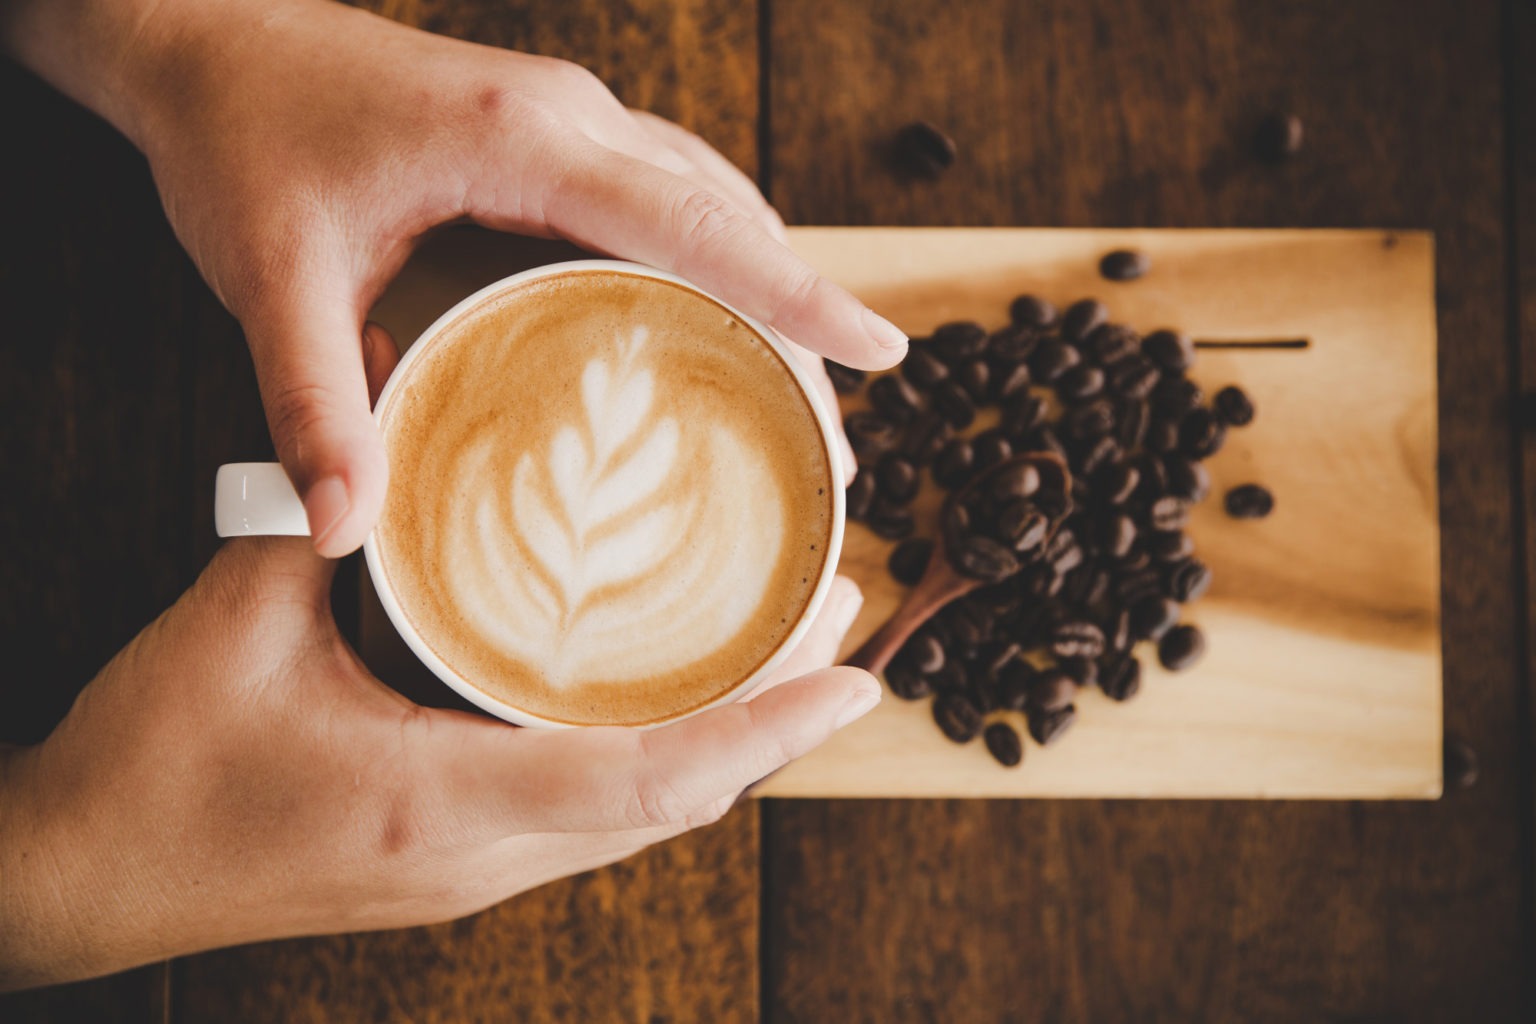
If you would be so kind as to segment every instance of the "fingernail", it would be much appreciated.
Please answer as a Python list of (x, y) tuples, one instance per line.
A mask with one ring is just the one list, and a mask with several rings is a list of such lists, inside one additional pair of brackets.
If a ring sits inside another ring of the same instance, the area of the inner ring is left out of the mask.
[(344, 482), (339, 476), (329, 476), (322, 479), (310, 488), (304, 500), (304, 504), (312, 538), (319, 544), (350, 510), (350, 499)]
[(833, 623), (839, 635), (845, 635), (851, 627), (861, 610), (864, 598), (861, 591), (854, 585), (850, 585), (848, 594), (840, 599), (833, 613)]
[(860, 690), (852, 696), (840, 711), (834, 722), (834, 730), (839, 730), (862, 717), (874, 708), (880, 701), (880, 695), (878, 691), (866, 690)]
[(863, 324), (867, 333), (883, 350), (898, 350), (906, 347), (908, 343), (908, 336), (893, 324), (866, 307), (863, 311)]

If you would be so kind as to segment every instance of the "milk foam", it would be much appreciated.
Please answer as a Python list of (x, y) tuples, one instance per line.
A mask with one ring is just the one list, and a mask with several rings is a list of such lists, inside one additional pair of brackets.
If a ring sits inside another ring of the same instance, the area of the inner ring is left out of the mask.
[[(539, 665), (548, 684), (561, 689), (597, 678), (626, 682), (680, 669), (732, 642), (763, 600), (783, 543), (785, 499), (764, 457), (727, 425), (682, 424), (674, 417), (654, 414), (654, 375), (646, 365), (647, 327), (637, 326), (611, 359), (593, 358), (583, 369), (577, 423), (559, 426), (548, 445), (521, 453), (511, 480), (489, 488), (476, 500), (473, 517), (450, 526), (444, 540), (450, 561), (446, 584), (483, 640), (509, 657)], [(488, 449), (506, 440), (490, 435), (465, 453), (456, 477), (484, 482), (496, 476)], [(734, 576), (711, 571), (721, 565), (740, 565)], [(694, 469), (686, 475), (675, 472), (682, 459)]]
[(614, 271), (580, 271), (518, 285), (477, 305), (435, 336), (388, 400), (382, 419), (392, 475), (375, 540), (388, 585), (422, 641), (458, 676), (503, 701), (546, 718), (566, 722), (637, 723), (667, 718), (707, 703), (753, 674), (798, 623), (820, 579), (832, 535), (831, 466), (814, 413), (784, 361), (738, 318), (710, 299), (666, 282)]

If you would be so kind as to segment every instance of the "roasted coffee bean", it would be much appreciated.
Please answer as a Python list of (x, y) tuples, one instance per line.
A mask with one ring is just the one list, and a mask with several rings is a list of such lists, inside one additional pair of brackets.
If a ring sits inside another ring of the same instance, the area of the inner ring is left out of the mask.
[(1132, 355), (1118, 361), (1110, 368), (1108, 384), (1111, 390), (1124, 397), (1136, 401), (1146, 400), (1159, 381), (1161, 375), (1157, 367), (1144, 357), (1137, 355)]
[(1159, 660), (1163, 667), (1171, 671), (1182, 671), (1192, 666), (1201, 659), (1205, 650), (1205, 641), (1202, 633), (1195, 625), (1183, 624), (1174, 627), (1164, 634), (1158, 644), (1158, 652)]
[(1228, 427), (1243, 427), (1251, 424), (1255, 416), (1255, 408), (1249, 396), (1237, 386), (1228, 386), (1218, 391), (1213, 400), (1213, 407), (1218, 416)]
[(1064, 673), (1079, 687), (1090, 686), (1096, 684), (1098, 677), (1098, 662), (1092, 659), (1080, 658), (1069, 658), (1060, 660), (1057, 667)]
[(859, 411), (848, 414), (844, 422), (844, 429), (860, 466), (871, 466), (885, 453), (895, 448), (902, 438), (900, 428), (889, 420), (873, 412), (867, 411)]
[(1111, 366), (1138, 352), (1140, 345), (1140, 336), (1133, 330), (1123, 325), (1112, 323), (1104, 323), (1093, 330), (1082, 344), (1085, 356), (1102, 366)]
[(958, 365), (954, 370), (953, 379), (959, 382), (974, 403), (985, 402), (989, 397), (990, 369), (988, 362), (982, 358), (977, 358)]
[(1274, 499), (1270, 491), (1261, 485), (1251, 483), (1241, 485), (1228, 491), (1225, 497), (1225, 507), (1228, 515), (1234, 518), (1249, 519), (1264, 518), (1272, 512), (1274, 507)]
[(1165, 563), (1179, 562), (1192, 556), (1194, 549), (1193, 539), (1184, 531), (1175, 531), (1159, 532), (1155, 531), (1149, 533), (1144, 539), (1145, 550), (1154, 561)]
[(1099, 684), (1102, 691), (1112, 700), (1123, 701), (1130, 699), (1139, 692), (1141, 671), (1139, 662), (1135, 657), (1123, 656), (1106, 663), (1100, 668)]
[(943, 669), (946, 660), (943, 646), (935, 635), (925, 630), (919, 630), (903, 646), (897, 656), (903, 663), (910, 665), (926, 675), (932, 675)]
[(891, 576), (898, 582), (908, 587), (915, 586), (926, 570), (934, 547), (934, 542), (930, 538), (914, 537), (906, 540), (894, 547), (888, 559), (887, 567)]
[(1203, 399), (1203, 392), (1197, 383), (1184, 376), (1171, 375), (1162, 377), (1152, 391), (1149, 398), (1152, 408), (1161, 416), (1168, 419), (1177, 420), (1198, 407)]
[(935, 721), (942, 733), (951, 741), (962, 744), (971, 741), (981, 729), (982, 713), (969, 696), (957, 691), (942, 692), (935, 700), (932, 709)]
[(1118, 426), (1116, 435), (1122, 446), (1128, 452), (1144, 445), (1150, 420), (1150, 413), (1146, 402), (1139, 399), (1127, 399), (1118, 404)]
[(846, 516), (855, 520), (864, 520), (867, 516), (876, 491), (876, 485), (873, 472), (862, 472), (846, 488), (845, 499)]
[(943, 514), (943, 527), (946, 539), (954, 543), (970, 532), (971, 516), (969, 510), (965, 505), (958, 502), (949, 502), (945, 506)]
[(1076, 697), (1077, 685), (1068, 673), (1058, 668), (1053, 668), (1036, 676), (1029, 689), (1026, 707), (1032, 711), (1036, 709), (1047, 712), (1056, 711), (1071, 705)]
[(1259, 157), (1266, 162), (1279, 164), (1294, 156), (1301, 150), (1304, 139), (1304, 129), (1302, 121), (1294, 115), (1276, 112), (1268, 115), (1259, 123), (1255, 135), (1255, 149)]
[(898, 502), (910, 502), (918, 492), (919, 480), (917, 467), (907, 458), (899, 454), (892, 452), (881, 457), (875, 469), (875, 476), (880, 493)]
[(1121, 559), (1129, 554), (1137, 539), (1137, 529), (1131, 517), (1123, 514), (1109, 517), (1103, 521), (1098, 534), (1099, 548), (1102, 554), (1115, 559)]
[(1180, 615), (1179, 605), (1170, 599), (1157, 594), (1151, 594), (1137, 600), (1130, 608), (1130, 624), (1132, 635), (1139, 640), (1149, 639), (1158, 640), (1177, 623)]
[(1213, 575), (1209, 567), (1199, 560), (1192, 558), (1186, 561), (1174, 564), (1168, 572), (1166, 591), (1169, 596), (1182, 604), (1197, 600), (1205, 594), (1212, 583)]
[[(1099, 568), (1092, 572), (1090, 584), (1083, 600), (1084, 606), (1092, 610), (1097, 614), (1108, 604), (1112, 575), (1107, 569)], [(1107, 630), (1106, 632), (1106, 643), (1112, 643)]]
[(1132, 550), (1130, 554), (1126, 556), (1116, 568), (1124, 575), (1134, 574), (1153, 569), (1151, 559), (1142, 545)]
[(1046, 562), (1054, 563), (1071, 548), (1077, 546), (1077, 540), (1073, 531), (1065, 526), (1049, 537), (1041, 552), (1042, 557)]
[(1017, 642), (1006, 640), (999, 640), (983, 646), (978, 663), (985, 672), (986, 679), (994, 686), (1004, 669), (1020, 656), (1022, 649)]
[(1088, 590), (1092, 583), (1093, 567), (1086, 563), (1086, 553), (1084, 563), (1064, 574), (1065, 578), (1060, 597), (1062, 602), (1070, 606), (1079, 607), (1085, 605)]
[(1095, 483), (1095, 492), (1101, 502), (1111, 506), (1118, 506), (1124, 504), (1135, 490), (1140, 480), (1140, 475), (1135, 467), (1124, 463), (1102, 466)]
[(1030, 498), (1041, 489), (1041, 477), (1037, 467), (1027, 461), (1021, 461), (996, 470), (986, 482), (987, 494), (996, 502), (1001, 503)]
[(1154, 453), (1167, 453), (1177, 450), (1179, 437), (1178, 424), (1175, 420), (1160, 418), (1153, 418), (1148, 422), (1145, 435), (1142, 442), (1144, 448)]
[(1057, 380), (1055, 385), (1057, 393), (1063, 400), (1075, 402), (1088, 399), (1097, 395), (1103, 390), (1105, 382), (1104, 372), (1097, 366), (1087, 363), (1080, 363), (1062, 374)]
[(999, 705), (995, 687), (988, 682), (976, 676), (974, 664), (971, 668), (971, 681), (967, 689), (967, 694), (971, 697), (972, 701), (984, 715), (998, 709)]
[(1080, 657), (1097, 658), (1103, 653), (1105, 646), (1105, 637), (1099, 626), (1087, 620), (1076, 620), (1061, 623), (1054, 628), (1051, 637), (1051, 651), (1058, 658)]
[(943, 667), (931, 674), (928, 678), (933, 690), (939, 692), (962, 692), (966, 690), (969, 682), (966, 674), (957, 657), (946, 649), (946, 661)]
[(849, 395), (857, 393), (862, 387), (866, 379), (866, 371), (846, 366), (829, 359), (823, 359), (825, 370), (836, 392), (842, 395)]
[(1449, 789), (1466, 789), (1475, 784), (1479, 776), (1479, 760), (1475, 750), (1466, 740), (1448, 733), (1443, 736), (1443, 756), (1442, 761), (1444, 786)]
[(1203, 459), (1216, 454), (1225, 442), (1226, 428), (1209, 409), (1198, 408), (1186, 415), (1180, 425), (1180, 449), (1192, 458)]
[(1203, 501), (1209, 492), (1211, 483), (1210, 474), (1202, 463), (1178, 454), (1174, 453), (1164, 457), (1163, 462), (1167, 478), (1168, 494), (1195, 503)]
[(1055, 306), (1047, 300), (1031, 294), (1021, 294), (1010, 305), (1010, 317), (1013, 323), (1030, 327), (1041, 328), (1051, 326), (1057, 318), (1057, 311)]
[(1103, 256), (1099, 265), (1101, 275), (1108, 280), (1120, 282), (1130, 281), (1140, 278), (1150, 269), (1150, 259), (1145, 253), (1138, 250), (1121, 249), (1112, 251)]
[(953, 378), (938, 385), (931, 394), (934, 408), (944, 419), (957, 429), (964, 430), (974, 422), (976, 411), (974, 403), (965, 387)]
[(1132, 501), (1138, 501), (1149, 504), (1167, 493), (1168, 484), (1165, 466), (1162, 459), (1144, 451), (1133, 463), (1138, 472), (1139, 479), (1136, 491), (1132, 494)]
[(917, 415), (907, 427), (901, 441), (901, 449), (904, 455), (917, 466), (929, 465), (954, 434), (954, 429), (944, 417), (935, 412), (926, 412)]
[(953, 366), (982, 354), (988, 345), (988, 333), (980, 324), (968, 321), (957, 321), (944, 324), (935, 329), (929, 343), (931, 350), (942, 359)]
[(1011, 324), (992, 333), (988, 340), (986, 350), (988, 357), (1003, 365), (1013, 365), (1021, 363), (1031, 355), (1041, 338), (1041, 332), (1035, 328), (1017, 324)]
[(1004, 722), (994, 722), (987, 726), (984, 732), (984, 742), (991, 756), (1004, 767), (1014, 767), (1020, 764), (1023, 758), (1023, 744), (1018, 734), (1012, 726)]
[(1167, 329), (1162, 329), (1147, 335), (1142, 342), (1142, 352), (1164, 371), (1168, 373), (1185, 373), (1195, 364), (1196, 352), (1192, 339), (1183, 333)]
[(892, 152), (902, 173), (928, 179), (937, 179), (956, 161), (957, 149), (954, 140), (930, 122), (920, 121), (905, 125), (896, 135)]
[(1018, 571), (1019, 563), (1012, 551), (997, 541), (983, 536), (973, 536), (962, 539), (951, 557), (955, 567), (961, 574), (971, 578), (994, 582), (1008, 577)]
[(956, 489), (970, 479), (974, 466), (974, 453), (972, 444), (964, 438), (955, 438), (946, 443), (934, 460), (931, 469), (934, 481), (946, 489)]
[(1120, 600), (1129, 604), (1147, 595), (1160, 592), (1162, 584), (1161, 574), (1155, 569), (1148, 566), (1135, 569), (1126, 568), (1117, 578), (1114, 587), (1116, 595)]
[(1026, 393), (1032, 380), (1032, 375), (1027, 363), (1020, 362), (1012, 365), (1002, 364), (995, 364), (992, 371), (990, 396), (991, 400), (998, 403), (1003, 403), (1019, 395)]
[(1109, 313), (1107, 307), (1096, 299), (1086, 298), (1071, 305), (1062, 316), (1061, 327), (1062, 336), (1071, 340), (1082, 340), (1108, 319)]
[(1001, 430), (1013, 441), (1020, 441), (1031, 431), (1040, 425), (1046, 414), (1046, 408), (1042, 398), (1026, 393), (1016, 397), (1004, 405), (999, 425)]
[(1185, 500), (1170, 495), (1156, 499), (1148, 508), (1148, 523), (1154, 530), (1163, 531), (1181, 530), (1188, 524), (1190, 505)]
[(1086, 556), (1080, 544), (1074, 542), (1060, 553), (1051, 563), (1052, 568), (1058, 575), (1063, 577), (1077, 568), (1084, 562)]
[(887, 668), (884, 674), (886, 682), (894, 695), (901, 699), (911, 701), (928, 696), (933, 691), (930, 682), (915, 667), (900, 661), (894, 661)]
[(949, 367), (927, 348), (912, 345), (900, 366), (901, 375), (913, 385), (924, 390), (930, 390), (949, 377)]
[(1007, 437), (997, 428), (977, 434), (972, 443), (975, 467), (978, 472), (983, 471), (1004, 462), (1013, 455), (1013, 448)]
[(1075, 706), (1068, 706), (1054, 712), (1038, 711), (1028, 716), (1028, 732), (1041, 746), (1048, 746), (1057, 741), (1069, 728), (1076, 718)]
[(1107, 648), (1111, 651), (1127, 651), (1134, 641), (1130, 627), (1130, 614), (1127, 609), (1121, 608), (1114, 612), (1109, 626), (1105, 631)]
[(1075, 347), (1055, 339), (1046, 339), (1036, 346), (1028, 361), (1032, 376), (1035, 381), (1044, 384), (1052, 384), (1068, 370), (1080, 363), (1082, 356)]
[(1050, 528), (1050, 521), (1045, 515), (1028, 503), (1022, 501), (1009, 504), (999, 516), (999, 532), (1007, 537), (1015, 551), (1025, 554), (1038, 549), (1045, 540)]
[(871, 530), (879, 536), (889, 540), (898, 540), (910, 536), (915, 528), (915, 519), (909, 508), (883, 495), (877, 495), (870, 507), (866, 521)]
[(1028, 433), (1016, 447), (1020, 451), (1028, 451), (1054, 454), (1065, 459), (1068, 453), (1053, 427), (1049, 425), (1044, 425), (1036, 428)]
[(923, 399), (908, 381), (899, 375), (888, 374), (875, 379), (867, 388), (867, 395), (874, 410), (892, 422), (903, 425), (908, 422), (923, 408)]
[(1072, 409), (1061, 419), (1061, 426), (1066, 436), (1081, 441), (1093, 440), (1111, 433), (1115, 426), (1115, 411), (1113, 403), (1103, 397)]
[(998, 684), (998, 702), (1000, 707), (1012, 710), (1024, 710), (1029, 690), (1036, 676), (1034, 668), (1027, 662), (1017, 659), (1008, 664), (999, 675)]
[(1118, 441), (1110, 436), (1105, 436), (1083, 449), (1075, 467), (1076, 471), (1080, 478), (1085, 479), (1092, 477), (1101, 467), (1119, 462), (1124, 453)]

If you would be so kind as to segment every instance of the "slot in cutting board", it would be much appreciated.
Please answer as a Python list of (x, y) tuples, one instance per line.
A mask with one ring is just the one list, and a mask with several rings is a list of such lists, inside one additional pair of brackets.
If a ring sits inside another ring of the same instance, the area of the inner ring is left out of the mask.
[[(1209, 393), (1235, 382), (1252, 394), (1259, 410), (1254, 426), (1230, 432), (1226, 448), (1212, 460), (1213, 494), (1194, 514), (1190, 530), (1217, 582), (1188, 615), (1207, 632), (1208, 654), (1196, 669), (1175, 676), (1164, 672), (1144, 644), (1142, 694), (1122, 705), (1085, 690), (1073, 729), (1050, 749), (1026, 741), (1025, 763), (1012, 770), (996, 766), (979, 741), (960, 748), (938, 734), (926, 701), (908, 704), (889, 696), (881, 707), (757, 789), (764, 796), (1423, 798), (1438, 796), (1441, 784), (1441, 667), (1438, 570), (1436, 352), (1432, 239), (1425, 234), (1370, 231), (792, 228), (792, 246), (813, 264), (915, 336), (953, 318), (1000, 325), (1015, 294), (1032, 291), (1062, 305), (1090, 293), (1108, 302), (1113, 318), (1143, 330), (1174, 325), (1203, 340), (1308, 339), (1306, 349), (1204, 348), (1192, 374)], [(374, 314), (401, 339), (410, 339), (459, 297), (509, 272), (570, 254), (490, 235), (448, 234), (424, 247)], [(841, 568), (863, 586), (867, 602), (847, 641), (849, 651), (896, 607), (903, 591), (884, 570), (891, 544), (850, 523)], [(393, 681), (420, 672), (373, 602), (366, 600), (361, 631), (364, 658)], [(1276, 493), (1277, 511), (1263, 522), (1230, 520), (1221, 510), (1221, 494), (1248, 480), (1262, 482)], [(1099, 255), (1119, 246), (1139, 248), (1151, 255), (1152, 272), (1134, 283), (1107, 283), (1096, 273)], [(926, 492), (918, 503), (920, 531), (932, 533), (939, 496)]]

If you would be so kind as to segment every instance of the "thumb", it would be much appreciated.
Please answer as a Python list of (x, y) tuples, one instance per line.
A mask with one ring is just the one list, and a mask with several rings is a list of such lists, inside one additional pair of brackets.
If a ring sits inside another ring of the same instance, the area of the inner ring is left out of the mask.
[(371, 416), (368, 377), (365, 371), (363, 317), (343, 306), (299, 303), (246, 324), (266, 416), (278, 455), (304, 504), (315, 551), (327, 557), (340, 557), (358, 548), (374, 525), (382, 507), (388, 471), (383, 445)]
[(750, 702), (727, 705), (651, 731), (601, 726), (564, 730), (509, 729), (505, 725), (467, 716), (452, 718), (454, 726), (432, 730), (447, 777), (443, 787), (458, 812), (491, 834), (601, 832), (660, 827), (684, 822), (820, 745), (839, 729), (871, 710), (880, 701), (880, 686), (867, 672), (838, 666), (768, 690)]
[[(241, 537), (226, 541), (199, 577), (193, 589), (198, 592), (209, 590), (237, 605), (246, 604), (257, 594), (281, 606), (295, 605), (316, 610), (320, 614), (329, 615), (331, 586), (337, 562), (317, 554), (305, 538), (275, 537)], [(227, 630), (231, 620), (227, 618), (221, 627)]]

